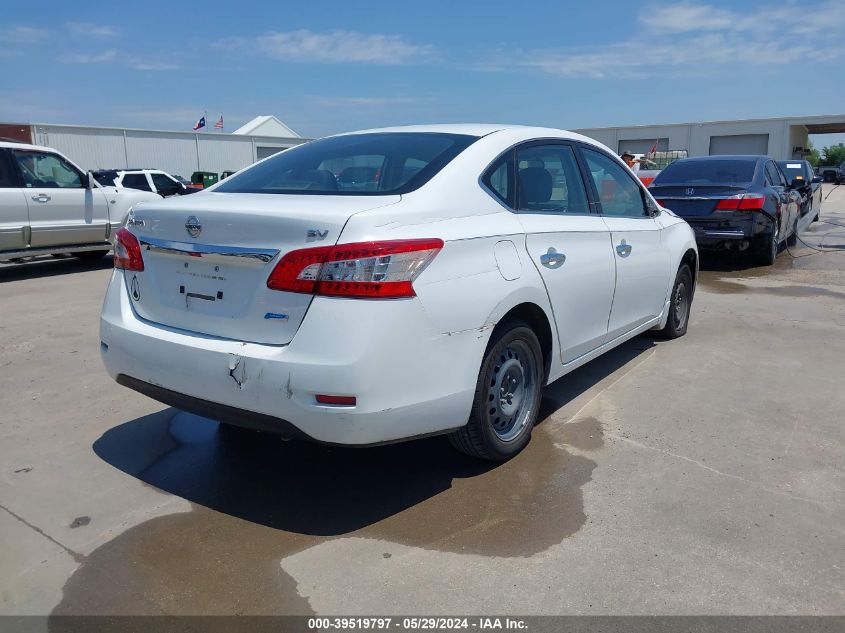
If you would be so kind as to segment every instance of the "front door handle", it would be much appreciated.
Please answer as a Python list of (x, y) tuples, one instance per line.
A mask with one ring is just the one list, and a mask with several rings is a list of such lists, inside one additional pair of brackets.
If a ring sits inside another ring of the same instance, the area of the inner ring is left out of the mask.
[(50, 202), (51, 198), (50, 196), (46, 194), (40, 193), (41, 194), (31, 196), (32, 200), (42, 203)]
[(540, 261), (543, 266), (552, 269), (556, 269), (560, 267), (565, 263), (566, 255), (558, 252), (551, 246), (546, 253), (540, 256)]
[(620, 244), (616, 246), (616, 251), (619, 256), (623, 258), (629, 256), (632, 250), (632, 246), (623, 239)]

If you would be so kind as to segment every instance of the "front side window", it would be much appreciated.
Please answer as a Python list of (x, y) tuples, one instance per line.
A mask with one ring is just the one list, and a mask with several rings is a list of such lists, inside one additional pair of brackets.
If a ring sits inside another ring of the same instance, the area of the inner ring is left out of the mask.
[(151, 191), (149, 183), (145, 174), (124, 174), (122, 181), (122, 187), (147, 191)]
[(524, 211), (562, 213), (589, 213), (589, 207), (585, 188), (579, 170), (572, 146), (561, 144), (523, 146), (517, 150), (517, 192), (518, 210)]
[(81, 173), (66, 161), (57, 155), (33, 151), (19, 150), (13, 150), (12, 152), (18, 164), (25, 187), (32, 188), (80, 188), (84, 187)]
[(180, 186), (176, 181), (164, 174), (153, 173), (151, 176), (154, 185), (158, 192), (164, 195), (170, 195), (177, 192), (182, 188)]
[(641, 188), (621, 165), (601, 152), (590, 149), (583, 149), (582, 151), (601, 204), (603, 215), (618, 217), (632, 217), (641, 218), (649, 215), (646, 209)]
[(346, 135), (318, 140), (282, 152), (251, 168), (228, 178), (215, 192), (228, 193), (310, 194), (315, 195), (386, 195), (407, 193), (421, 187), (462, 151), (478, 138), (473, 136), (435, 133), (374, 133)]

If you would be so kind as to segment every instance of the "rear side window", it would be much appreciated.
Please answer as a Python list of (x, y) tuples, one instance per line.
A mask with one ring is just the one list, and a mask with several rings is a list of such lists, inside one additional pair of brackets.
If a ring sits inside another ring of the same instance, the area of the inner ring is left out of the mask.
[(11, 159), (8, 151), (0, 149), (0, 188), (15, 188), (20, 187), (17, 177), (13, 170)]
[(688, 184), (690, 185), (711, 183), (720, 184), (749, 183), (753, 181), (756, 165), (756, 160), (718, 159), (686, 159), (673, 162), (664, 169), (656, 178), (652, 185)]
[(649, 216), (644, 202), (643, 193), (639, 185), (622, 166), (613, 159), (601, 152), (589, 149), (583, 149), (582, 151), (601, 203), (602, 214), (615, 217), (631, 217), (640, 218)]
[(767, 161), (765, 166), (767, 177), (772, 185), (779, 186), (785, 186), (786, 184), (783, 176), (777, 166), (771, 161)]
[(584, 184), (581, 178), (574, 151), (571, 146), (562, 144), (550, 144), (548, 145), (535, 145), (519, 148), (517, 152), (517, 209), (523, 211), (562, 213), (590, 213)]
[(478, 138), (473, 136), (435, 133), (375, 133), (340, 136), (314, 141), (282, 152), (249, 169), (230, 177), (216, 188), (216, 192), (233, 193), (304, 194), (321, 195), (385, 195), (406, 193), (417, 189), (428, 181), (457, 155)]
[(126, 174), (123, 176), (122, 183), (123, 187), (147, 191), (151, 191), (149, 183), (145, 174)]
[(514, 203), (515, 189), (513, 179), (513, 152), (509, 151), (508, 153), (497, 160), (486, 173), (482, 178), (483, 183), (502, 203), (511, 208), (514, 208)]

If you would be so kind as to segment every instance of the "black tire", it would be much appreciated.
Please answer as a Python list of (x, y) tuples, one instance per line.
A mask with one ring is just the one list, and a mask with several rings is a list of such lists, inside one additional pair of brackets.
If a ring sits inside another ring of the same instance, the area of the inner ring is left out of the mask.
[(469, 456), (491, 461), (504, 461), (518, 453), (529, 441), (533, 427), (537, 420), (545, 374), (542, 350), (535, 332), (523, 321), (513, 320), (499, 325), (492, 335), (482, 362), (469, 421), (465, 426), (449, 435), (450, 442), (459, 451)]
[(677, 273), (670, 297), (669, 313), (666, 324), (659, 334), (662, 338), (674, 339), (685, 335), (687, 331), (694, 292), (693, 278), (691, 270), (687, 264), (682, 264)]
[(774, 265), (779, 249), (779, 243), (777, 237), (779, 232), (777, 227), (773, 227), (773, 230), (762, 235), (756, 254), (756, 259), (759, 264), (765, 266), (770, 266)]
[(107, 255), (111, 251), (107, 250), (98, 250), (94, 251), (90, 251), (72, 252), (71, 255), (83, 261), (95, 261), (101, 259)]

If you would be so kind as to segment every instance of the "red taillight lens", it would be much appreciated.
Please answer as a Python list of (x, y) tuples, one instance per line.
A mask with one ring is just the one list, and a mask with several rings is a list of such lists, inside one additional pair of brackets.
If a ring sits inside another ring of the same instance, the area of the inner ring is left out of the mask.
[(443, 247), (443, 241), (439, 239), (411, 239), (356, 243), (296, 250), (285, 255), (274, 268), (267, 282), (269, 289), (332, 296), (383, 298), (415, 297), (412, 283)]
[(136, 237), (125, 228), (121, 228), (115, 233), (114, 251), (114, 255), (113, 259), (115, 268), (132, 271), (144, 271), (144, 265), (140, 245)]
[(660, 199), (655, 199), (656, 202), (659, 206), (664, 207), (666, 206), (665, 201), (666, 200)]
[(762, 209), (765, 201), (765, 196), (752, 194), (739, 194), (739, 195), (718, 200), (716, 207), (717, 210), (744, 211), (750, 211)]

